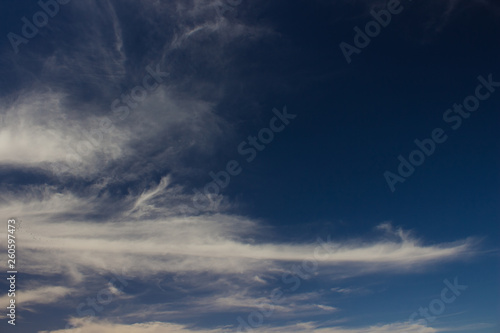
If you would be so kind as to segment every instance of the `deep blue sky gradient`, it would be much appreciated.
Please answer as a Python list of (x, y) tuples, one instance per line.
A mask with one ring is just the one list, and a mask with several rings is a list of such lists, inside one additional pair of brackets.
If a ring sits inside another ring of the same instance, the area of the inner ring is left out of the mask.
[[(109, 161), (96, 178), (86, 179), (75, 175), (61, 179), (42, 164), (18, 163), (0, 159), (0, 175), (4, 192), (21, 196), (29, 186), (50, 186), (86, 199), (99, 179), (150, 161), (152, 170), (108, 182), (96, 197), (103, 199), (96, 210), (83, 213), (88, 222), (102, 223), (126, 210), (128, 199), (156, 186), (166, 174), (189, 195), (210, 181), (209, 171), (222, 171), (230, 160), (238, 160), (243, 170), (221, 193), (229, 204), (225, 212), (260, 221), (269, 231), (257, 237), (248, 236), (254, 243), (313, 244), (317, 238), (330, 235), (333, 240), (369, 242), (378, 239), (383, 232), (373, 230), (384, 221), (412, 232), (426, 247), (474, 237), (476, 245), (469, 255), (454, 261), (437, 261), (409, 271), (374, 270), (358, 276), (338, 277), (345, 267), (319, 266), (318, 275), (302, 283), (300, 293), (324, 291), (323, 304), (342, 309), (334, 314), (311, 313), (305, 318), (272, 317), (265, 322), (272, 327), (293, 323), (313, 321), (333, 326), (330, 321), (346, 319), (342, 327), (363, 327), (383, 323), (405, 322), (410, 314), (440, 295), (444, 279), (458, 279), (469, 287), (431, 326), (436, 328), (449, 327), (456, 329), (439, 332), (499, 332), (499, 301), (500, 139), (500, 87), (455, 131), (443, 119), (443, 112), (474, 92), (480, 75), (500, 82), (500, 7), (491, 0), (487, 5), (462, 1), (403, 1), (404, 10), (348, 64), (338, 46), (342, 41), (353, 44), (354, 26), (363, 27), (371, 18), (367, 13), (372, 6), (381, 9), (385, 4), (374, 1), (245, 1), (222, 19), (236, 31), (238, 25), (266, 27), (272, 34), (249, 33), (219, 45), (219, 38), (228, 32), (216, 30), (187, 38), (185, 47), (164, 49), (185, 26), (202, 24), (194, 19), (177, 17), (175, 1), (160, 1), (162, 8), (173, 8), (162, 17), (146, 5), (129, 1), (89, 2), (89, 9), (84, 15), (71, 1), (15, 55), (5, 34), (20, 31), (22, 17), (40, 10), (35, 1), (1, 2), (0, 53), (2, 111), (5, 115), (10, 104), (40, 87), (68, 93), (63, 102), (71, 119), (110, 115), (110, 102), (142, 81), (145, 66), (159, 63), (171, 73), (164, 86), (188, 100), (201, 100), (211, 105), (211, 112), (224, 121), (211, 149), (201, 146), (178, 156), (178, 164), (160, 157), (166, 146), (185, 145), (183, 127), (177, 127), (179, 140), (173, 142), (166, 132), (130, 143), (137, 155), (118, 167)], [(91, 45), (92, 36), (86, 32), (85, 14), (102, 15), (102, 39), (113, 41), (112, 23), (106, 6), (112, 6), (123, 33), (124, 72), (113, 72), (92, 52), (83, 55), (87, 68), (74, 75), (64, 69), (47, 69), (48, 62), (57, 68), (60, 59), (81, 53), (79, 46)], [(216, 291), (200, 288), (186, 292), (194, 284), (160, 279), (165, 286), (179, 285), (165, 291), (147, 281), (135, 281), (124, 290), (142, 305), (162, 303), (190, 312), (192, 303)], [(404, 183), (398, 183), (392, 193), (384, 177), (384, 171), (397, 172), (399, 154), (407, 157), (416, 147), (413, 140), (429, 138), (434, 128), (442, 128), (448, 137)], [(20, 327), (12, 329), (2, 323), (2, 332), (33, 332), (62, 329), (82, 297), (62, 309), (56, 304), (36, 306), (37, 312), (24, 312)], [(284, 108), (297, 116), (249, 163), (237, 150), (238, 144), (268, 125), (274, 109)], [(176, 317), (175, 322), (203, 329), (226, 327), (235, 332), (236, 314), (220, 312)], [(270, 273), (266, 287), (247, 286), (262, 298), (285, 284)], [(119, 318), (123, 307), (112, 303), (98, 318)], [(93, 275), (89, 291), (102, 289), (105, 279)], [(345, 295), (329, 290), (341, 286), (359, 291)], [(150, 117), (143, 111), (133, 111), (136, 121)], [(144, 322), (172, 318), (145, 317)], [(467, 326), (488, 323), (484, 329)], [(186, 6), (196, 6), (194, 1), (185, 1)], [(27, 274), (26, 280), (38, 278)], [(247, 311), (236, 312), (246, 317)]]

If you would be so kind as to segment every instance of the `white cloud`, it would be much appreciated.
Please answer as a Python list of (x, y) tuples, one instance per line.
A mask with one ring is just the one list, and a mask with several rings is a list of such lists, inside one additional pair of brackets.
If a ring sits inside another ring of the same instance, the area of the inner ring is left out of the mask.
[(129, 325), (119, 324), (103, 321), (88, 321), (79, 318), (75, 318), (70, 321), (73, 328), (59, 330), (39, 331), (39, 333), (116, 333), (185, 333), (189, 332), (208, 333), (217, 333), (222, 332), (219, 330), (191, 330), (182, 325), (158, 322), (138, 323)]
[[(0, 130), (0, 166), (18, 169), (33, 168), (60, 176), (63, 172), (59, 167), (68, 166), (67, 174), (81, 182), (82, 178), (93, 180), (89, 187), (74, 189), (48, 185), (7, 187), (0, 192), (0, 212), (2, 216), (18, 216), (21, 223), (17, 235), (24, 254), (18, 266), (23, 274), (60, 279), (19, 292), (19, 300), (24, 306), (55, 305), (63, 299), (78, 305), (96, 288), (95, 276), (111, 273), (133, 279), (137, 283), (157, 287), (152, 282), (167, 276), (191, 276), (185, 281), (173, 280), (170, 286), (176, 293), (191, 290), (211, 292), (185, 303), (188, 311), (172, 310), (171, 304), (121, 304), (109, 311), (118, 317), (149, 320), (156, 315), (189, 316), (197, 310), (201, 313), (230, 312), (254, 309), (270, 300), (250, 288), (270, 284), (292, 264), (315, 259), (321, 267), (342, 267), (346, 276), (380, 272), (421, 271), (426, 265), (459, 259), (473, 248), (474, 240), (468, 239), (448, 244), (427, 245), (400, 229), (395, 230), (387, 224), (380, 226), (387, 234), (370, 243), (359, 240), (332, 242), (318, 252), (318, 244), (263, 242), (255, 241), (269, 229), (258, 220), (228, 213), (221, 207), (215, 212), (184, 210), (192, 205), (190, 194), (171, 176), (163, 177), (159, 184), (143, 191), (127, 187), (128, 195), (118, 198), (111, 196), (109, 185), (126, 187), (129, 182), (149, 182), (148, 172), (167, 169), (176, 176), (197, 173), (196, 167), (183, 161), (185, 156), (211, 156), (219, 141), (233, 134), (234, 128), (216, 112), (217, 104), (223, 99), (226, 88), (219, 78), (198, 78), (195, 74), (169, 79), (135, 108), (126, 119), (116, 120), (110, 109), (111, 102), (142, 82), (146, 65), (159, 63), (163, 71), (172, 69), (181, 72), (194, 61), (215, 72), (232, 62), (227, 46), (231, 42), (245, 43), (275, 34), (269, 27), (228, 20), (217, 15), (213, 5), (219, 2), (196, 0), (165, 4), (160, 1), (133, 1), (135, 23), (152, 28), (140, 39), (152, 49), (131, 51), (119, 13), (109, 1), (74, 1), (74, 10), (81, 18), (73, 22), (70, 31), (78, 32), (78, 43), (61, 40), (48, 58), (33, 58), (42, 68), (34, 83), (21, 94), (4, 98), (0, 104), (0, 112), (4, 125)], [(107, 321), (86, 321), (74, 317), (71, 321), (80, 328), (52, 332), (78, 333), (103, 332), (137, 333), (148, 332), (193, 332), (206, 333), (225, 332), (224, 328), (213, 330), (198, 330), (178, 324), (158, 322), (123, 324)], [(288, 318), (301, 314), (336, 312), (338, 307), (322, 304), (320, 293), (297, 293), (286, 297), (288, 304), (276, 304), (277, 317)], [(285, 327), (263, 328), (255, 332), (314, 332), (318, 333), (415, 332), (423, 327), (399, 323), (357, 329), (321, 328), (313, 323), (303, 323)], [(123, 300), (139, 298), (106, 284), (107, 291)], [(164, 43), (148, 43), (154, 34)], [(96, 144), (86, 136), (98, 129), (102, 136), (91, 134)], [(438, 332), (431, 328), (423, 328), (425, 333)], [(61, 281), (68, 283), (72, 287), (59, 287)], [(352, 289), (340, 289), (336, 292), (351, 293)], [(113, 121), (102, 129), (109, 116)], [(172, 66), (172, 58), (182, 59)], [(6, 237), (5, 230), (1, 230), (0, 237)], [(334, 276), (325, 270), (326, 278)], [(8, 301), (4, 295), (0, 303)], [(337, 271), (335, 278), (343, 276)]]
[[(77, 271), (86, 269), (117, 272), (123, 269), (131, 275), (151, 275), (168, 272), (178, 272), (247, 273), (250, 279), (256, 274), (278, 269), (286, 262), (299, 262), (305, 260), (316, 260), (320, 265), (344, 264), (356, 264), (376, 269), (376, 264), (381, 264), (380, 269), (385, 270), (389, 265), (394, 269), (410, 269), (413, 264), (427, 264), (445, 260), (458, 259), (470, 250), (473, 242), (469, 240), (448, 244), (426, 245), (404, 233), (397, 239), (382, 239), (369, 243), (353, 241), (349, 242), (331, 242), (323, 248), (317, 244), (288, 244), (268, 243), (254, 244), (244, 240), (250, 235), (258, 233), (262, 227), (258, 222), (239, 216), (222, 213), (185, 216), (168, 214), (171, 207), (162, 207), (155, 204), (155, 199), (163, 194), (165, 200), (175, 196), (164, 179), (157, 188), (143, 194), (135, 201), (132, 212), (148, 210), (156, 212), (157, 217), (151, 218), (117, 214), (119, 221), (112, 217), (100, 223), (85, 221), (86, 212), (96, 213), (105, 209), (105, 204), (94, 198), (77, 198), (68, 193), (56, 193), (54, 189), (45, 188), (41, 197), (33, 196), (19, 200), (9, 197), (0, 207), (0, 212), (23, 212), (23, 222), (39, 239), (24, 239), (23, 248), (32, 255), (21, 263), (24, 271), (32, 273), (64, 272), (70, 267)], [(70, 215), (61, 221), (60, 216)]]
[[(91, 276), (113, 274), (155, 287), (157, 279), (167, 276), (179, 277), (164, 284), (168, 291), (183, 295), (183, 289), (208, 293), (190, 301), (186, 306), (201, 313), (245, 311), (257, 307), (259, 303), (269, 303), (269, 299), (250, 288), (262, 288), (262, 281), (280, 281), (282, 273), (289, 272), (291, 264), (299, 264), (304, 260), (316, 260), (321, 270), (321, 278), (341, 280), (344, 273), (348, 276), (370, 274), (374, 272), (402, 272), (421, 271), (428, 265), (451, 260), (459, 260), (473, 248), (473, 239), (449, 244), (425, 245), (405, 231), (384, 226), (387, 235), (368, 243), (362, 240), (325, 243), (323, 248), (317, 244), (272, 243), (257, 243), (251, 239), (257, 238), (269, 228), (258, 221), (221, 211), (216, 213), (181, 214), (180, 206), (189, 204), (189, 198), (178, 185), (174, 186), (168, 178), (163, 178), (158, 185), (140, 194), (131, 195), (118, 203), (90, 192), (85, 196), (76, 196), (49, 186), (27, 187), (16, 193), (3, 192), (0, 196), (0, 212), (6, 216), (13, 216), (13, 212), (22, 216), (18, 237), (25, 255), (18, 265), (20, 271), (37, 276), (59, 276), (70, 279), (73, 288), (89, 291), (99, 287)], [(322, 302), (319, 294), (299, 293), (286, 296), (287, 304), (275, 304), (278, 316), (285, 317), (289, 314), (335, 311), (336, 307)], [(159, 307), (149, 314), (174, 311), (169, 304)], [(136, 308), (121, 309), (121, 316), (136, 313)], [(98, 222), (88, 218), (89, 213), (103, 216)], [(48, 297), (46, 302), (57, 303), (57, 299)], [(73, 301), (79, 303), (83, 296), (79, 295)], [(116, 208), (114, 212), (109, 212), (111, 206)], [(0, 237), (7, 237), (4, 230)], [(177, 317), (186, 315), (177, 312)], [(125, 294), (119, 296), (133, 297)]]
[[(65, 297), (77, 291), (74, 289), (62, 286), (44, 286), (39, 288), (31, 289), (20, 289), (15, 292), (16, 296), (15, 298), (17, 306), (24, 309), (29, 308), (34, 305), (45, 304), (50, 304), (58, 302)], [(6, 295), (1, 297), (0, 298), (0, 303), (3, 307), (4, 305), (8, 305), (11, 298)]]
[[(195, 329), (182, 325), (160, 322), (154, 322), (131, 324), (130, 325), (113, 323), (104, 321), (87, 321), (80, 319), (72, 319), (71, 323), (74, 328), (60, 330), (46, 331), (40, 331), (39, 333), (118, 333), (220, 333), (224, 333), (233, 330), (224, 328), (214, 329)], [(300, 333), (374, 333), (378, 332), (389, 333), (393, 332), (398, 333), (433, 333), (440, 332), (440, 330), (416, 324), (401, 323), (383, 324), (366, 327), (356, 328), (329, 327), (321, 328), (316, 323), (310, 322), (285, 326), (253, 328), (252, 331), (256, 333), (281, 333), (285, 332)]]
[[(71, 25), (62, 26), (69, 36), (78, 37), (78, 43), (61, 39), (49, 56), (26, 53), (30, 60), (41, 67), (41, 72), (28, 73), (36, 79), (26, 87), (0, 101), (0, 117), (4, 123), (0, 130), (0, 152), (2, 159), (0, 165), (15, 168), (37, 168), (54, 174), (94, 180), (104, 179), (108, 182), (121, 182), (141, 179), (144, 173), (151, 171), (150, 164), (158, 169), (174, 171), (181, 175), (197, 171), (182, 161), (182, 157), (192, 154), (208, 156), (214, 151), (216, 143), (224, 137), (230, 137), (233, 128), (214, 112), (216, 105), (224, 96), (224, 83), (217, 79), (210, 82), (203, 78), (170, 76), (155, 92), (151, 94), (124, 120), (117, 119), (110, 109), (112, 102), (143, 81), (146, 66), (159, 64), (162, 71), (176, 70), (180, 72), (198, 62), (212, 68), (224, 68), (231, 60), (231, 55), (224, 55), (224, 45), (243, 36), (255, 39), (273, 33), (270, 29), (259, 25), (229, 24), (226, 19), (217, 15), (215, 8), (217, 1), (201, 1), (169, 3), (153, 2), (129, 2), (127, 8), (132, 8), (137, 24), (148, 28), (151, 34), (159, 36), (165, 43), (144, 51), (139, 62), (130, 61), (122, 18), (111, 1), (82, 1), (73, 3), (66, 14), (71, 18)], [(11, 63), (20, 71), (28, 71), (13, 58)], [(210, 35), (211, 45), (200, 44), (197, 38), (206, 39)], [(140, 37), (145, 42), (152, 38), (148, 33)], [(172, 16), (172, 7), (177, 12)]]

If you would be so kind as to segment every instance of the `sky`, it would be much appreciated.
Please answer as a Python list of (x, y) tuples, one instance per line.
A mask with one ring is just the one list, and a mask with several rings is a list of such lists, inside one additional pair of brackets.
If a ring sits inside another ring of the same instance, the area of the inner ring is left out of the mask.
[[(0, 40), (0, 242), (2, 262), (0, 331), (24, 333), (232, 333), (361, 333), (384, 332), (411, 333), (500, 333), (499, 249), (500, 153), (500, 4), (493, 0), (273, 0), (41, 0), (1, 1)], [(14, 273), (9, 273), (8, 259), (15, 258)]]

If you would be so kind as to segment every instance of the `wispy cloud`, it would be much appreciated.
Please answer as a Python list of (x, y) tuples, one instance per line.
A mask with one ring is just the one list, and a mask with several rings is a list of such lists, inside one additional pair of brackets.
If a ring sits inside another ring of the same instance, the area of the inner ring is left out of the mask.
[[(107, 221), (97, 223), (86, 221), (84, 210), (95, 214), (104, 209), (104, 205), (95, 197), (77, 198), (70, 193), (59, 193), (49, 186), (38, 191), (38, 195), (24, 196), (24, 200), (16, 200), (10, 196), (4, 199), (7, 204), (0, 205), (0, 211), (18, 213), (24, 212), (23, 222), (41, 239), (26, 239), (23, 244), (25, 251), (30, 251), (32, 255), (23, 268), (27, 272), (53, 272), (63, 273), (67, 265), (91, 269), (116, 271), (123, 268), (131, 274), (196, 271), (208, 271), (216, 273), (257, 273), (278, 267), (285, 262), (315, 259), (324, 265), (350, 263), (372, 266), (379, 263), (407, 269), (414, 264), (433, 263), (439, 261), (459, 258), (470, 250), (475, 242), (471, 239), (449, 244), (425, 245), (399, 230), (399, 239), (382, 239), (368, 243), (360, 241), (330, 242), (327, 251), (313, 258), (317, 244), (287, 244), (267, 243), (253, 244), (243, 240), (263, 227), (258, 222), (236, 215), (229, 215), (223, 212), (193, 216), (173, 215), (168, 211), (178, 211), (174, 205), (167, 207), (157, 206), (153, 199), (162, 194), (166, 200), (175, 196), (164, 178), (156, 188), (139, 196), (135, 202), (130, 202), (132, 209), (122, 213), (118, 212)], [(137, 211), (155, 211), (155, 218), (150, 218), (139, 215), (139, 220), (134, 216)], [(53, 253), (50, 260), (45, 258), (48, 252)], [(61, 216), (66, 216), (60, 223)], [(59, 259), (54, 261), (54, 255)]]
[[(73, 319), (72, 324), (74, 328), (62, 330), (48, 331), (42, 331), (39, 333), (86, 333), (103, 332), (110, 333), (114, 332), (137, 333), (165, 333), (223, 333), (229, 331), (224, 328), (213, 329), (207, 330), (191, 328), (187, 326), (160, 322), (155, 322), (131, 324), (120, 324), (103, 321), (87, 321), (80, 319)], [(313, 322), (306, 322), (297, 324), (270, 328), (268, 327), (253, 329), (253, 332), (260, 333), (280, 333), (284, 332), (305, 333), (370, 333), (377, 332), (418, 333), (434, 333), (442, 331), (417, 324), (397, 323), (376, 325), (367, 327), (353, 328), (331, 327), (322, 327)]]
[[(72, 294), (77, 293), (76, 289), (66, 287), (62, 286), (44, 286), (39, 288), (31, 289), (24, 289), (17, 292), (16, 298), (20, 307), (23, 309), (30, 309), (32, 306), (37, 305), (50, 304), (58, 302), (65, 297)], [(9, 297), (6, 295), (0, 298), (0, 304), (4, 305), (9, 305)]]
[[(261, 220), (237, 214), (230, 199), (213, 211), (191, 211), (193, 181), (185, 178), (206, 174), (205, 166), (219, 153), (218, 148), (239, 134), (235, 121), (218, 110), (235, 84), (242, 79), (237, 75), (219, 75), (224, 68), (231, 74), (238, 52), (257, 42), (280, 35), (263, 20), (234, 20), (217, 14), (218, 0), (134, 1), (120, 2), (81, 0), (65, 7), (65, 16), (58, 16), (59, 24), (46, 29), (59, 36), (56, 43), (47, 38), (47, 52), (37, 53), (32, 41), (18, 58), (4, 57), (17, 71), (26, 74), (15, 93), (4, 95), (0, 101), (0, 140), (1, 170), (6, 174), (20, 172), (42, 176), (43, 180), (26, 178), (22, 185), (9, 183), (8, 176), (0, 189), (0, 215), (18, 217), (17, 243), (23, 254), (17, 268), (26, 276), (24, 288), (19, 290), (19, 308), (37, 311), (48, 305), (71, 311), (102, 289), (120, 301), (110, 305), (100, 319), (71, 318), (70, 322), (78, 328), (49, 331), (62, 333), (121, 332), (222, 333), (232, 329), (232, 325), (210, 329), (178, 324), (199, 315), (232, 314), (251, 311), (270, 300), (264, 290), (274, 288), (291, 266), (309, 260), (315, 260), (322, 271), (311, 277), (336, 282), (355, 276), (367, 276), (374, 273), (414, 273), (473, 255), (478, 241), (472, 237), (449, 243), (431, 243), (403, 229), (384, 222), (365, 238), (346, 239), (319, 244), (314, 242), (274, 241), (265, 236), (273, 228)], [(341, 315), (343, 306), (327, 299), (332, 293), (347, 296), (364, 293), (364, 289), (354, 285), (317, 291), (305, 290), (286, 295), (283, 303), (273, 305), (281, 325), (261, 327), (254, 332), (295, 332), (340, 333), (382, 332), (431, 333), (440, 330), (407, 323), (382, 323), (355, 328), (341, 326), (325, 327), (304, 317), (315, 315)], [(147, 67), (157, 65), (166, 73), (165, 80), (124, 118), (116, 117), (111, 105), (142, 83)], [(137, 289), (120, 289), (101, 278), (111, 274), (125, 276)], [(177, 302), (142, 298), (150, 294), (180, 298)], [(446, 15), (451, 15), (460, 3), (449, 0)], [(244, 16), (247, 10), (243, 4), (238, 11)], [(1, 229), (0, 237), (5, 240), (7, 230)], [(8, 301), (7, 296), (1, 296), (1, 305)], [(317, 235), (324, 240), (329, 235)]]
[[(18, 265), (18, 270), (36, 277), (51, 277), (50, 284), (40, 283), (32, 292), (28, 292), (27, 304), (36, 310), (36, 304), (56, 304), (64, 296), (67, 304), (79, 304), (103, 285), (94, 277), (112, 274), (125, 277), (137, 284), (153, 288), (170, 296), (195, 293), (198, 297), (178, 301), (175, 308), (170, 303), (141, 305), (141, 296), (120, 292), (119, 299), (136, 299), (137, 305), (119, 305), (117, 309), (110, 309), (110, 314), (137, 320), (143, 318), (136, 310), (142, 307), (148, 319), (158, 318), (167, 313), (173, 318), (181, 319), (194, 312), (198, 314), (247, 312), (269, 302), (259, 289), (266, 286), (266, 281), (278, 281), (281, 275), (289, 271), (292, 264), (314, 259), (322, 267), (322, 278), (337, 280), (347, 277), (387, 271), (405, 273), (422, 270), (437, 263), (460, 259), (474, 248), (476, 242), (472, 239), (446, 244), (426, 245), (408, 232), (385, 223), (379, 226), (385, 233), (377, 239), (368, 241), (356, 239), (339, 242), (329, 241), (322, 244), (262, 242), (255, 242), (269, 227), (259, 221), (221, 211), (194, 215), (182, 213), (180, 207), (189, 203), (190, 198), (179, 185), (175, 185), (167, 177), (146, 191), (125, 197), (120, 201), (103, 196), (97, 197), (98, 189), (77, 196), (68, 191), (61, 192), (51, 186), (25, 187), (23, 195), (4, 192), (1, 197), (0, 210), (3, 214), (22, 213), (22, 227), (18, 232), (18, 238), (25, 255)], [(309, 292), (298, 292), (282, 298), (287, 302), (275, 304), (275, 318), (303, 318), (309, 314), (336, 313), (339, 308), (327, 302), (321, 293)], [(90, 332), (101, 328), (107, 330), (182, 329), (168, 324), (147, 324), (125, 328), (107, 323), (88, 323), (86, 327)], [(70, 283), (71, 287), (60, 289), (52, 287), (56, 281)], [(166, 276), (175, 277), (160, 285), (156, 282)], [(87, 295), (70, 293), (75, 289), (89, 291)], [(108, 214), (110, 202), (116, 209)], [(317, 332), (329, 332), (318, 328)], [(345, 332), (337, 329), (331, 332)]]

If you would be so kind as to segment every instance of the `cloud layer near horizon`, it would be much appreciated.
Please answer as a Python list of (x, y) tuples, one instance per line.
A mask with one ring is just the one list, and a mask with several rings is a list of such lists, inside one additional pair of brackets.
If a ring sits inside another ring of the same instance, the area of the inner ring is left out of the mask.
[[(273, 286), (284, 275), (289, 273), (291, 264), (316, 263), (322, 270), (322, 279), (340, 282), (344, 277), (360, 276), (386, 272), (397, 273), (417, 272), (428, 266), (469, 256), (476, 243), (474, 239), (458, 241), (454, 243), (427, 245), (402, 229), (394, 228), (388, 223), (380, 224), (375, 232), (379, 234), (378, 239), (333, 241), (321, 234), (322, 241), (311, 244), (297, 243), (256, 242), (260, 235), (270, 230), (263, 222), (225, 212), (199, 212), (194, 215), (185, 212), (180, 208), (189, 205), (190, 197), (178, 186), (173, 186), (167, 176), (157, 185), (138, 195), (130, 195), (121, 202), (102, 201), (96, 196), (79, 197), (47, 186), (42, 186), (23, 196), (24, 200), (3, 194), (0, 212), (22, 214), (18, 234), (18, 242), (24, 254), (18, 270), (37, 277), (20, 292), (20, 308), (36, 309), (36, 305), (65, 303), (74, 306), (104, 286), (97, 276), (122, 276), (129, 281), (168, 292), (176, 290), (192, 290), (201, 296), (188, 302), (178, 301), (186, 307), (180, 312), (172, 303), (141, 308), (152, 317), (168, 313), (174, 318), (181, 318), (191, 313), (228, 313), (256, 309), (259, 303), (270, 302), (261, 296), (261, 291)], [(337, 311), (322, 301), (323, 294), (297, 292), (295, 296), (287, 296), (287, 303), (276, 305), (276, 318), (319, 312)], [(89, 211), (97, 215), (107, 209), (108, 204), (121, 208), (113, 214), (92, 222), (89, 218)], [(120, 315), (138, 319), (137, 305), (119, 309)], [(110, 290), (119, 299), (139, 302), (141, 296)], [(157, 283), (166, 277), (173, 276), (163, 288)], [(93, 332), (92, 323), (84, 332)], [(133, 328), (139, 331), (146, 328), (139, 325)], [(156, 324), (146, 329), (154, 331)], [(336, 267), (333, 274), (328, 267)], [(37, 281), (50, 281), (49, 285)], [(2, 297), (3, 304), (8, 298)]]
[[(111, 333), (117, 332), (124, 333), (226, 333), (227, 329), (200, 330), (192, 329), (186, 326), (168, 323), (159, 322), (155, 322), (127, 325), (119, 324), (103, 321), (87, 321), (79, 319), (73, 319), (72, 324), (74, 328), (52, 331), (42, 331), (39, 333), (98, 333), (102, 332)], [(255, 328), (252, 332), (261, 333), (280, 333), (284, 332), (301, 333), (382, 333), (435, 333), (443, 331), (417, 324), (401, 323), (396, 323), (385, 325), (377, 325), (350, 329), (338, 327), (326, 328), (320, 328), (317, 323), (309, 322), (299, 324), (270, 328), (269, 327)]]

